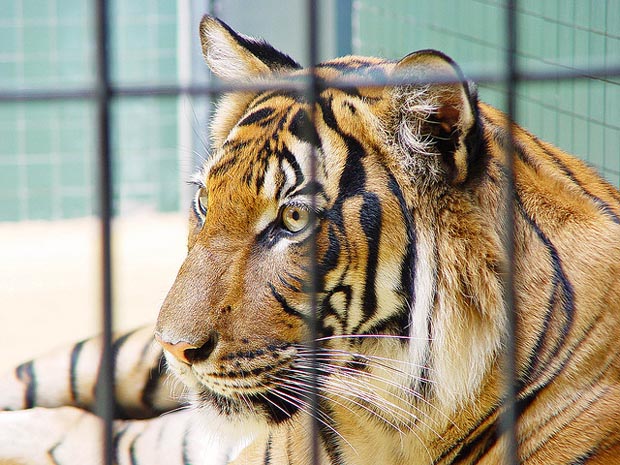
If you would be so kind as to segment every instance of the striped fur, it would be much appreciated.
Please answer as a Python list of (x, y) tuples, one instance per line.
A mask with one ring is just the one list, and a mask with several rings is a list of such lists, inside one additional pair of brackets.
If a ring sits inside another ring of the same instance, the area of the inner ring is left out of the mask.
[[(147, 420), (124, 420), (117, 425), (116, 455), (120, 463), (217, 463), (231, 459), (233, 464), (311, 464), (309, 434), (316, 419), (320, 463), (333, 465), (400, 464), (453, 465), (502, 463), (506, 444), (498, 427), (502, 410), (502, 357), (507, 335), (503, 280), (508, 261), (503, 247), (504, 219), (505, 150), (510, 145), (506, 119), (498, 110), (478, 101), (475, 90), (452, 61), (438, 51), (417, 51), (398, 62), (350, 56), (321, 64), (314, 69), (321, 87), (313, 110), (305, 96), (289, 91), (237, 92), (222, 98), (212, 124), (213, 152), (196, 179), (198, 190), (190, 222), (188, 255), (162, 307), (155, 331), (172, 374), (184, 385), (194, 408)], [(516, 188), (514, 195), (518, 391), (518, 433), (520, 464), (615, 464), (620, 453), (620, 391), (617, 341), (620, 337), (620, 193), (578, 160), (515, 126), (514, 139)], [(18, 368), (6, 390), (7, 408), (71, 405), (90, 410), (97, 363), (81, 362), (92, 341), (46, 361), (36, 361)], [(241, 36), (214, 18), (204, 17), (200, 30), (206, 61), (220, 78), (259, 83), (269, 78), (296, 81), (309, 75), (292, 60), (265, 43)], [(161, 352), (151, 348), (149, 330), (118, 338), (119, 414), (125, 418), (150, 417), (171, 407), (164, 374), (158, 371)], [(329, 82), (378, 77), (406, 77), (411, 85), (336, 88)], [(309, 342), (312, 314), (311, 283), (313, 236), (316, 240), (318, 350)], [(10, 412), (27, 425), (50, 424), (55, 411)], [(312, 412), (313, 372), (317, 373), (318, 412)], [(211, 445), (223, 440), (220, 456), (210, 461)], [(164, 440), (175, 458), (164, 458), (157, 449)], [(5, 454), (6, 435), (0, 430), (0, 458)], [(61, 365), (67, 378), (49, 374)], [(62, 415), (90, 415), (74, 408)], [(69, 440), (80, 433), (65, 427)], [(428, 83), (437, 76), (443, 83)]]

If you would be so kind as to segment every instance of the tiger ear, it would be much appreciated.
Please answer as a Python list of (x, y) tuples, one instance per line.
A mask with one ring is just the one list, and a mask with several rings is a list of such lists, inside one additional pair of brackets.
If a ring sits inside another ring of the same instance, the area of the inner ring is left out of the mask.
[[(475, 87), (466, 81), (461, 70), (452, 59), (440, 52), (433, 50), (423, 50), (409, 54), (395, 65), (394, 72), (398, 78), (406, 80), (407, 84), (396, 87), (392, 90), (395, 99), (396, 119), (395, 135), (405, 157), (408, 166), (427, 166), (422, 172), (444, 175), (450, 184), (460, 184), (466, 181), (470, 173), (471, 153), (471, 134), (477, 122), (477, 99)], [(428, 155), (440, 155), (440, 164), (429, 171), (428, 166), (433, 164)]]
[(264, 41), (248, 37), (236, 32), (225, 23), (209, 15), (205, 15), (201, 21), (199, 29), (203, 55), (212, 72), (224, 80), (241, 80), (281, 71), (299, 69), (300, 65), (287, 55), (277, 50)]

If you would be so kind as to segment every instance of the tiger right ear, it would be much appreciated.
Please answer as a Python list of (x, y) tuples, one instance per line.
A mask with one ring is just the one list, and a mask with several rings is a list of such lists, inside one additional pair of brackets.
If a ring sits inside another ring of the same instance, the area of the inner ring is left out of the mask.
[[(408, 55), (395, 65), (393, 75), (412, 83), (395, 87), (392, 91), (395, 111), (395, 137), (402, 151), (406, 166), (417, 168), (417, 174), (439, 174), (452, 184), (461, 184), (468, 178), (471, 158), (468, 138), (477, 122), (477, 99), (474, 87), (469, 85), (458, 66), (448, 57), (442, 53), (434, 50), (422, 50)], [(436, 158), (427, 155), (440, 155), (440, 163), (436, 166), (432, 163)]]
[(300, 69), (300, 65), (287, 55), (277, 50), (263, 40), (254, 39), (243, 35), (236, 32), (226, 24), (218, 19), (206, 14), (202, 19), (200, 25), (200, 36), (203, 55), (212, 72), (223, 79), (230, 80), (243, 80), (280, 71)]

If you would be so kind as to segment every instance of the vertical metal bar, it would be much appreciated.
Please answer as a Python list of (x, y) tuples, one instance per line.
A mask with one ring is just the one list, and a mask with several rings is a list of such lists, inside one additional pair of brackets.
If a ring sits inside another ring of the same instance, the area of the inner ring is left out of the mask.
[[(311, 221), (313, 228), (313, 236), (311, 241), (310, 260), (310, 291), (311, 308), (310, 341), (312, 358), (311, 359), (311, 380), (310, 407), (312, 412), (310, 445), (312, 464), (319, 465), (319, 436), (318, 413), (319, 409), (318, 392), (318, 362), (317, 358), (318, 348), (318, 302), (317, 298), (318, 284), (318, 267), (316, 227), (317, 220), (316, 215), (316, 198), (313, 186), (312, 196)], [(307, 0), (308, 56), (310, 75), (306, 92), (310, 108), (310, 123), (312, 127), (308, 128), (312, 134), (316, 134), (316, 103), (318, 99), (318, 81), (315, 71), (318, 53), (317, 40), (317, 0)], [(311, 148), (310, 159), (310, 185), (315, 186), (314, 182), (316, 178), (317, 168), (316, 150), (314, 146), (320, 142), (316, 140)], [(309, 140), (313, 140), (312, 136)]]
[(96, 0), (95, 5), (96, 43), (96, 87), (97, 95), (96, 102), (98, 146), (99, 202), (101, 249), (102, 323), (103, 350), (96, 392), (96, 412), (104, 421), (103, 440), (103, 463), (107, 465), (112, 464), (113, 417), (114, 407), (114, 362), (112, 354), (112, 282), (111, 243), (112, 191), (112, 177), (110, 143), (110, 104), (111, 90), (109, 70), (109, 8), (106, 0)]
[(507, 315), (507, 337), (504, 361), (505, 386), (504, 397), (504, 410), (501, 420), (501, 424), (506, 444), (506, 453), (505, 464), (510, 465), (515, 465), (519, 463), (516, 429), (517, 418), (516, 401), (517, 372), (516, 363), (516, 332), (517, 328), (515, 286), (515, 227), (514, 223), (516, 187), (514, 169), (514, 124), (516, 113), (516, 88), (518, 79), (516, 58), (517, 46), (517, 19), (516, 14), (517, 0), (508, 0), (506, 16), (507, 47), (506, 64), (507, 109), (508, 121), (508, 139), (505, 156), (506, 162), (505, 212), (506, 218), (505, 249), (508, 262), (505, 280), (505, 303)]

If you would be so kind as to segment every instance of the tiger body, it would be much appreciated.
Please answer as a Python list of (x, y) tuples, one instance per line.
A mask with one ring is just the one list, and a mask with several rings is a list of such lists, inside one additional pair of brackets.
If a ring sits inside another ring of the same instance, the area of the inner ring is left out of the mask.
[[(128, 417), (150, 417), (171, 407), (165, 374), (157, 369), (164, 355), (171, 372), (186, 386), (194, 409), (145, 420), (123, 420), (117, 424), (116, 458), (119, 463), (159, 463), (137, 452), (156, 436), (169, 437), (178, 463), (312, 464), (310, 433), (316, 425), (319, 463), (336, 465), (401, 464), (455, 465), (503, 463), (507, 442), (500, 429), (504, 387), (503, 355), (508, 335), (504, 303), (505, 275), (510, 258), (505, 251), (506, 150), (512, 145), (504, 114), (480, 101), (451, 59), (435, 51), (420, 51), (397, 62), (365, 57), (347, 57), (322, 63), (313, 69), (320, 85), (314, 106), (306, 96), (289, 90), (231, 92), (221, 100), (212, 126), (213, 152), (195, 181), (199, 188), (190, 218), (188, 254), (160, 312), (154, 335), (165, 350), (152, 347), (152, 329), (135, 334), (118, 344), (119, 358), (127, 341), (136, 341), (131, 354), (149, 353), (117, 374), (120, 403)], [(615, 464), (620, 453), (620, 368), (617, 343), (620, 338), (620, 193), (583, 163), (516, 126), (513, 131), (515, 189), (513, 196), (518, 439), (520, 464)], [(289, 83), (309, 76), (293, 60), (263, 43), (241, 36), (217, 20), (206, 16), (200, 27), (206, 61), (220, 78), (259, 83), (273, 77)], [(21, 369), (9, 378), (5, 408), (70, 405), (91, 409), (93, 399), (74, 394), (45, 401), (47, 390), (33, 400), (32, 378)], [(412, 84), (337, 87), (329, 82), (404, 75)], [(205, 432), (228, 441), (218, 459), (206, 452)], [(84, 390), (91, 393), (97, 370), (92, 356)], [(318, 340), (310, 342), (313, 305), (317, 312)], [(0, 431), (0, 458), (9, 438)], [(432, 76), (448, 78), (438, 85), (426, 82)], [(316, 387), (318, 412), (313, 411), (313, 392)], [(307, 285), (314, 282), (316, 302)], [(78, 363), (66, 352), (72, 368)], [(90, 415), (74, 409), (69, 415)]]

